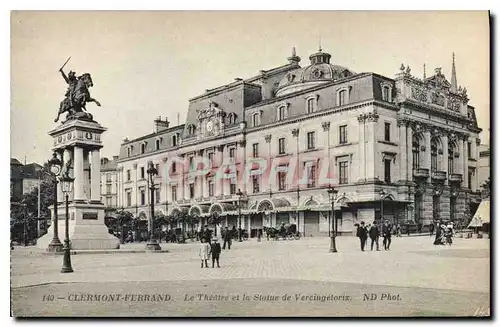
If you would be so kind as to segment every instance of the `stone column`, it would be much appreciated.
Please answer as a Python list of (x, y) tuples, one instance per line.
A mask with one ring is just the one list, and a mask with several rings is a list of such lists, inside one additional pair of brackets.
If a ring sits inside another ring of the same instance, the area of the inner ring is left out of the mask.
[(271, 172), (272, 158), (272, 147), (271, 149), (272, 134), (268, 134), (266, 135), (265, 136), (265, 141), (267, 144), (267, 172), (263, 175), (261, 180), (262, 182), (262, 187), (263, 191), (267, 191), (268, 193), (272, 191), (271, 180), (271, 175), (270, 170)]
[(466, 151), (464, 154), (464, 143), (462, 138), (458, 136), (457, 142), (458, 146), (459, 156), (457, 163), (457, 173), (462, 175), (463, 184), (461, 185), (464, 187), (466, 186), (465, 182), (464, 157), (466, 157)]
[(407, 174), (407, 164), (408, 156), (407, 158), (408, 153), (406, 149), (407, 143), (407, 131), (406, 122), (403, 120), (398, 120), (399, 132), (399, 140), (400, 162), (400, 180), (406, 180), (408, 179)]
[(462, 160), (463, 158), (463, 172), (464, 170), (463, 177), (463, 186), (464, 188), (468, 188), (468, 151), (467, 153), (468, 141), (467, 143), (468, 137), (466, 136), (464, 136), (463, 143), (462, 148), (463, 146), (463, 155)]
[(359, 154), (358, 159), (359, 180), (364, 181), (366, 180), (366, 166), (367, 164), (365, 154), (365, 115), (360, 115), (359, 117), (358, 115), (359, 129), (359, 139), (358, 150)]
[(413, 154), (412, 150), (413, 146), (413, 138), (412, 129), (411, 125), (408, 125), (406, 129), (406, 135), (407, 145), (406, 149), (407, 153), (407, 161), (406, 159), (407, 167), (407, 180), (409, 181), (413, 181)]
[(237, 170), (236, 176), (237, 178), (237, 184), (236, 188), (242, 190), (242, 191), (246, 191), (246, 184), (244, 171), (244, 167), (246, 160), (245, 156), (246, 152), (246, 139), (244, 139), (237, 142), (237, 159), (236, 157), (237, 166), (236, 164)]
[(100, 150), (98, 149), (94, 149), (91, 153), (91, 201), (96, 201), (100, 202)]
[(450, 167), (448, 165), (448, 159), (449, 161), (448, 154), (449, 147), (448, 140), (448, 135), (446, 134), (444, 134), (441, 139), (443, 144), (443, 160), (441, 168), (441, 170), (446, 172), (447, 177), (444, 182), (445, 185), (448, 185), (448, 180)]
[(368, 141), (366, 150), (366, 161), (367, 165), (366, 172), (366, 180), (373, 181), (378, 179), (376, 168), (380, 166), (380, 162), (377, 159), (376, 138), (376, 127), (379, 115), (375, 111), (367, 114), (366, 119), (367, 131), (367, 135), (364, 136)]
[(424, 159), (424, 168), (429, 170), (429, 174), (431, 171), (431, 136), (430, 129), (426, 128), (423, 133), (424, 137), (425, 146)]
[(77, 201), (79, 200), (82, 201), (84, 200), (84, 167), (83, 148), (76, 146), (74, 148), (74, 154), (73, 158), (74, 162), (74, 200)]
[[(218, 168), (215, 177), (215, 186), (214, 195), (217, 196), (222, 195), (224, 194), (223, 183), (222, 174), (224, 171), (219, 169), (221, 169), (223, 161), (223, 155), (224, 147), (225, 146), (221, 145), (217, 147), (215, 162)], [(221, 173), (219, 176), (219, 170)]]

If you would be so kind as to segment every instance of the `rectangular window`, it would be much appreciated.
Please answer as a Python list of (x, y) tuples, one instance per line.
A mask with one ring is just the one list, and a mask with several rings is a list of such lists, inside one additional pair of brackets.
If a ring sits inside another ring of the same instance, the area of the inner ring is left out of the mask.
[(160, 148), (160, 141), (158, 138), (155, 142), (156, 148), (156, 150), (159, 150)]
[(209, 162), (213, 165), (214, 161), (214, 154), (213, 152), (209, 152), (208, 155)]
[(194, 164), (193, 160), (194, 162), (194, 157), (190, 157), (189, 160), (189, 164), (190, 170), (194, 170)]
[(235, 150), (237, 150), (233, 147), (234, 148), (230, 148), (229, 151), (229, 157), (234, 159), (235, 155)]
[(208, 192), (210, 197), (213, 197), (214, 195), (214, 182), (213, 180), (209, 180), (208, 183)]
[(467, 144), (467, 150), (468, 158), (472, 158), (472, 144), (473, 143), (469, 142)]
[(278, 145), (279, 149), (278, 149), (279, 154), (285, 154), (285, 138), (280, 138), (278, 141)]
[(347, 91), (345, 90), (339, 92), (339, 106), (343, 106), (343, 105), (347, 104)]
[(111, 174), (110, 173), (106, 173), (106, 182), (111, 182), (112, 181), (111, 178)]
[(145, 168), (143, 167), (140, 168), (140, 173), (141, 179), (144, 179), (145, 177)]
[(141, 189), (143, 190), (140, 190), (140, 200), (141, 205), (145, 205), (146, 204), (145, 195), (145, 190)]
[(412, 157), (413, 169), (418, 169), (419, 167), (419, 146), (417, 143), (416, 147), (414, 144), (412, 151)]
[(108, 206), (108, 207), (112, 205), (112, 198), (110, 197), (106, 197), (106, 206)]
[(174, 147), (177, 146), (177, 135), (173, 135), (172, 138), (172, 144)]
[(391, 124), (386, 122), (384, 125), (385, 126), (384, 135), (384, 140), (386, 141), (390, 141), (390, 128)]
[(307, 149), (310, 150), (315, 148), (315, 132), (308, 132), (307, 135)]
[(339, 162), (339, 184), (348, 184), (348, 162), (346, 161), (342, 161), (344, 162)]
[(160, 186), (154, 186), (156, 187), (155, 190), (155, 203), (158, 204), (160, 203), (160, 191), (161, 191), (159, 187)]
[(314, 165), (309, 165), (307, 168), (307, 187), (310, 188), (315, 187), (316, 185), (316, 166)]
[(236, 183), (235, 185), (232, 181), (231, 183), (230, 186), (230, 194), (232, 195), (236, 194)]
[(390, 101), (390, 88), (388, 87), (383, 87), (383, 100), (386, 101)]
[(286, 188), (286, 172), (284, 172), (280, 171), (279, 173), (278, 171), (278, 189), (281, 190), (285, 190)]
[(259, 155), (259, 146), (258, 148), (259, 144), (258, 143), (254, 143), (252, 146), (252, 150), (253, 158), (257, 158)]
[(253, 175), (252, 178), (252, 183), (253, 193), (258, 193), (260, 192), (260, 188), (259, 179), (258, 175)]
[(467, 185), (468, 189), (472, 189), (471, 188), (472, 183), (471, 183), (473, 175), (472, 171), (468, 171), (468, 176)]
[(144, 143), (142, 144), (141, 145), (141, 154), (144, 154), (146, 150), (146, 144)]
[(454, 155), (453, 151), (449, 151), (448, 154), (448, 173), (449, 175), (454, 173), (454, 160), (453, 155)]
[(347, 143), (347, 125), (342, 125), (340, 126), (339, 127), (339, 142), (340, 144), (344, 144)]
[(176, 185), (172, 185), (171, 188), (171, 195), (172, 201), (177, 201), (177, 187)]
[(157, 164), (156, 163), (155, 168), (157, 172), (157, 176), (161, 176), (160, 166), (161, 165)]
[(172, 173), (175, 173), (176, 171), (176, 163), (177, 162), (173, 161), (171, 167)]
[(384, 162), (384, 181), (389, 184), (390, 182), (391, 184), (391, 160), (393, 159), (385, 159)]
[(307, 113), (313, 113), (315, 110), (314, 105), (314, 101), (316, 101), (312, 98), (311, 98), (307, 100)]
[(127, 191), (127, 207), (131, 207), (131, 198), (132, 200), (131, 192), (129, 191)]
[(193, 199), (195, 196), (195, 187), (193, 183), (189, 184), (189, 191), (190, 199)]
[(127, 170), (127, 181), (130, 181), (131, 179), (131, 171), (129, 170)]
[(111, 190), (112, 185), (106, 185), (106, 194), (111, 194), (112, 193)]

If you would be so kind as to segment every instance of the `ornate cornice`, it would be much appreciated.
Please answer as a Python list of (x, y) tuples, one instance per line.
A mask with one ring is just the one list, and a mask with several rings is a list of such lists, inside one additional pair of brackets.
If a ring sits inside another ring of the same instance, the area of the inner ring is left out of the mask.
[(379, 117), (379, 115), (375, 109), (373, 112), (364, 113), (359, 116), (358, 117), (358, 121), (363, 122), (361, 121), (372, 122), (377, 122)]

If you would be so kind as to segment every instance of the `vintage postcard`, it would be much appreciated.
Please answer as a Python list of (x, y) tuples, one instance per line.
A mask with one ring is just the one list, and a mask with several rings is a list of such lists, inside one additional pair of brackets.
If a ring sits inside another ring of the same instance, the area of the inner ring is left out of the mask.
[(345, 11), (115, 11), (12, 11), (11, 16), (11, 156), (10, 160), (11, 314), (18, 317), (490, 317), (490, 19), (488, 11), (355, 12)]

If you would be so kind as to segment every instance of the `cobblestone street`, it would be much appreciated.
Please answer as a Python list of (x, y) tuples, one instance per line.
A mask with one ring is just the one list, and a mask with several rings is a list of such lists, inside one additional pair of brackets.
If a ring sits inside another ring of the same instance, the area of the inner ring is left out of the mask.
[[(71, 257), (75, 273), (61, 275), (62, 256), (43, 255), (29, 248), (16, 248), (12, 253), (11, 271), (13, 294), (13, 311), (15, 315), (76, 315), (96, 315), (114, 312), (118, 315), (191, 315), (195, 316), (218, 315), (238, 315), (246, 312), (250, 315), (392, 315), (396, 314), (427, 315), (467, 315), (480, 314), (489, 307), (489, 240), (475, 240), (455, 239), (452, 247), (434, 246), (429, 236), (393, 238), (390, 251), (360, 251), (358, 239), (353, 237), (338, 237), (339, 254), (328, 253), (329, 238), (312, 238), (295, 241), (271, 241), (234, 243), (231, 251), (222, 251), (221, 269), (200, 269), (197, 253), (199, 244), (162, 244), (163, 249), (169, 249), (169, 253), (76, 254)], [(287, 293), (347, 294), (352, 300), (326, 304), (322, 302), (316, 310), (313, 302), (277, 302), (272, 304), (272, 309), (261, 301), (240, 302), (228, 300), (222, 307), (211, 301), (185, 302), (186, 293), (202, 293), (244, 294), (277, 294), (281, 296)], [(57, 294), (62, 297), (81, 292), (92, 293), (169, 293), (172, 297), (168, 305), (142, 302), (126, 303), (117, 302), (101, 304), (66, 301), (43, 302), (44, 294)], [(399, 295), (399, 300), (365, 302), (362, 295), (371, 293)], [(144, 244), (124, 245), (123, 250), (136, 248), (140, 249)]]

